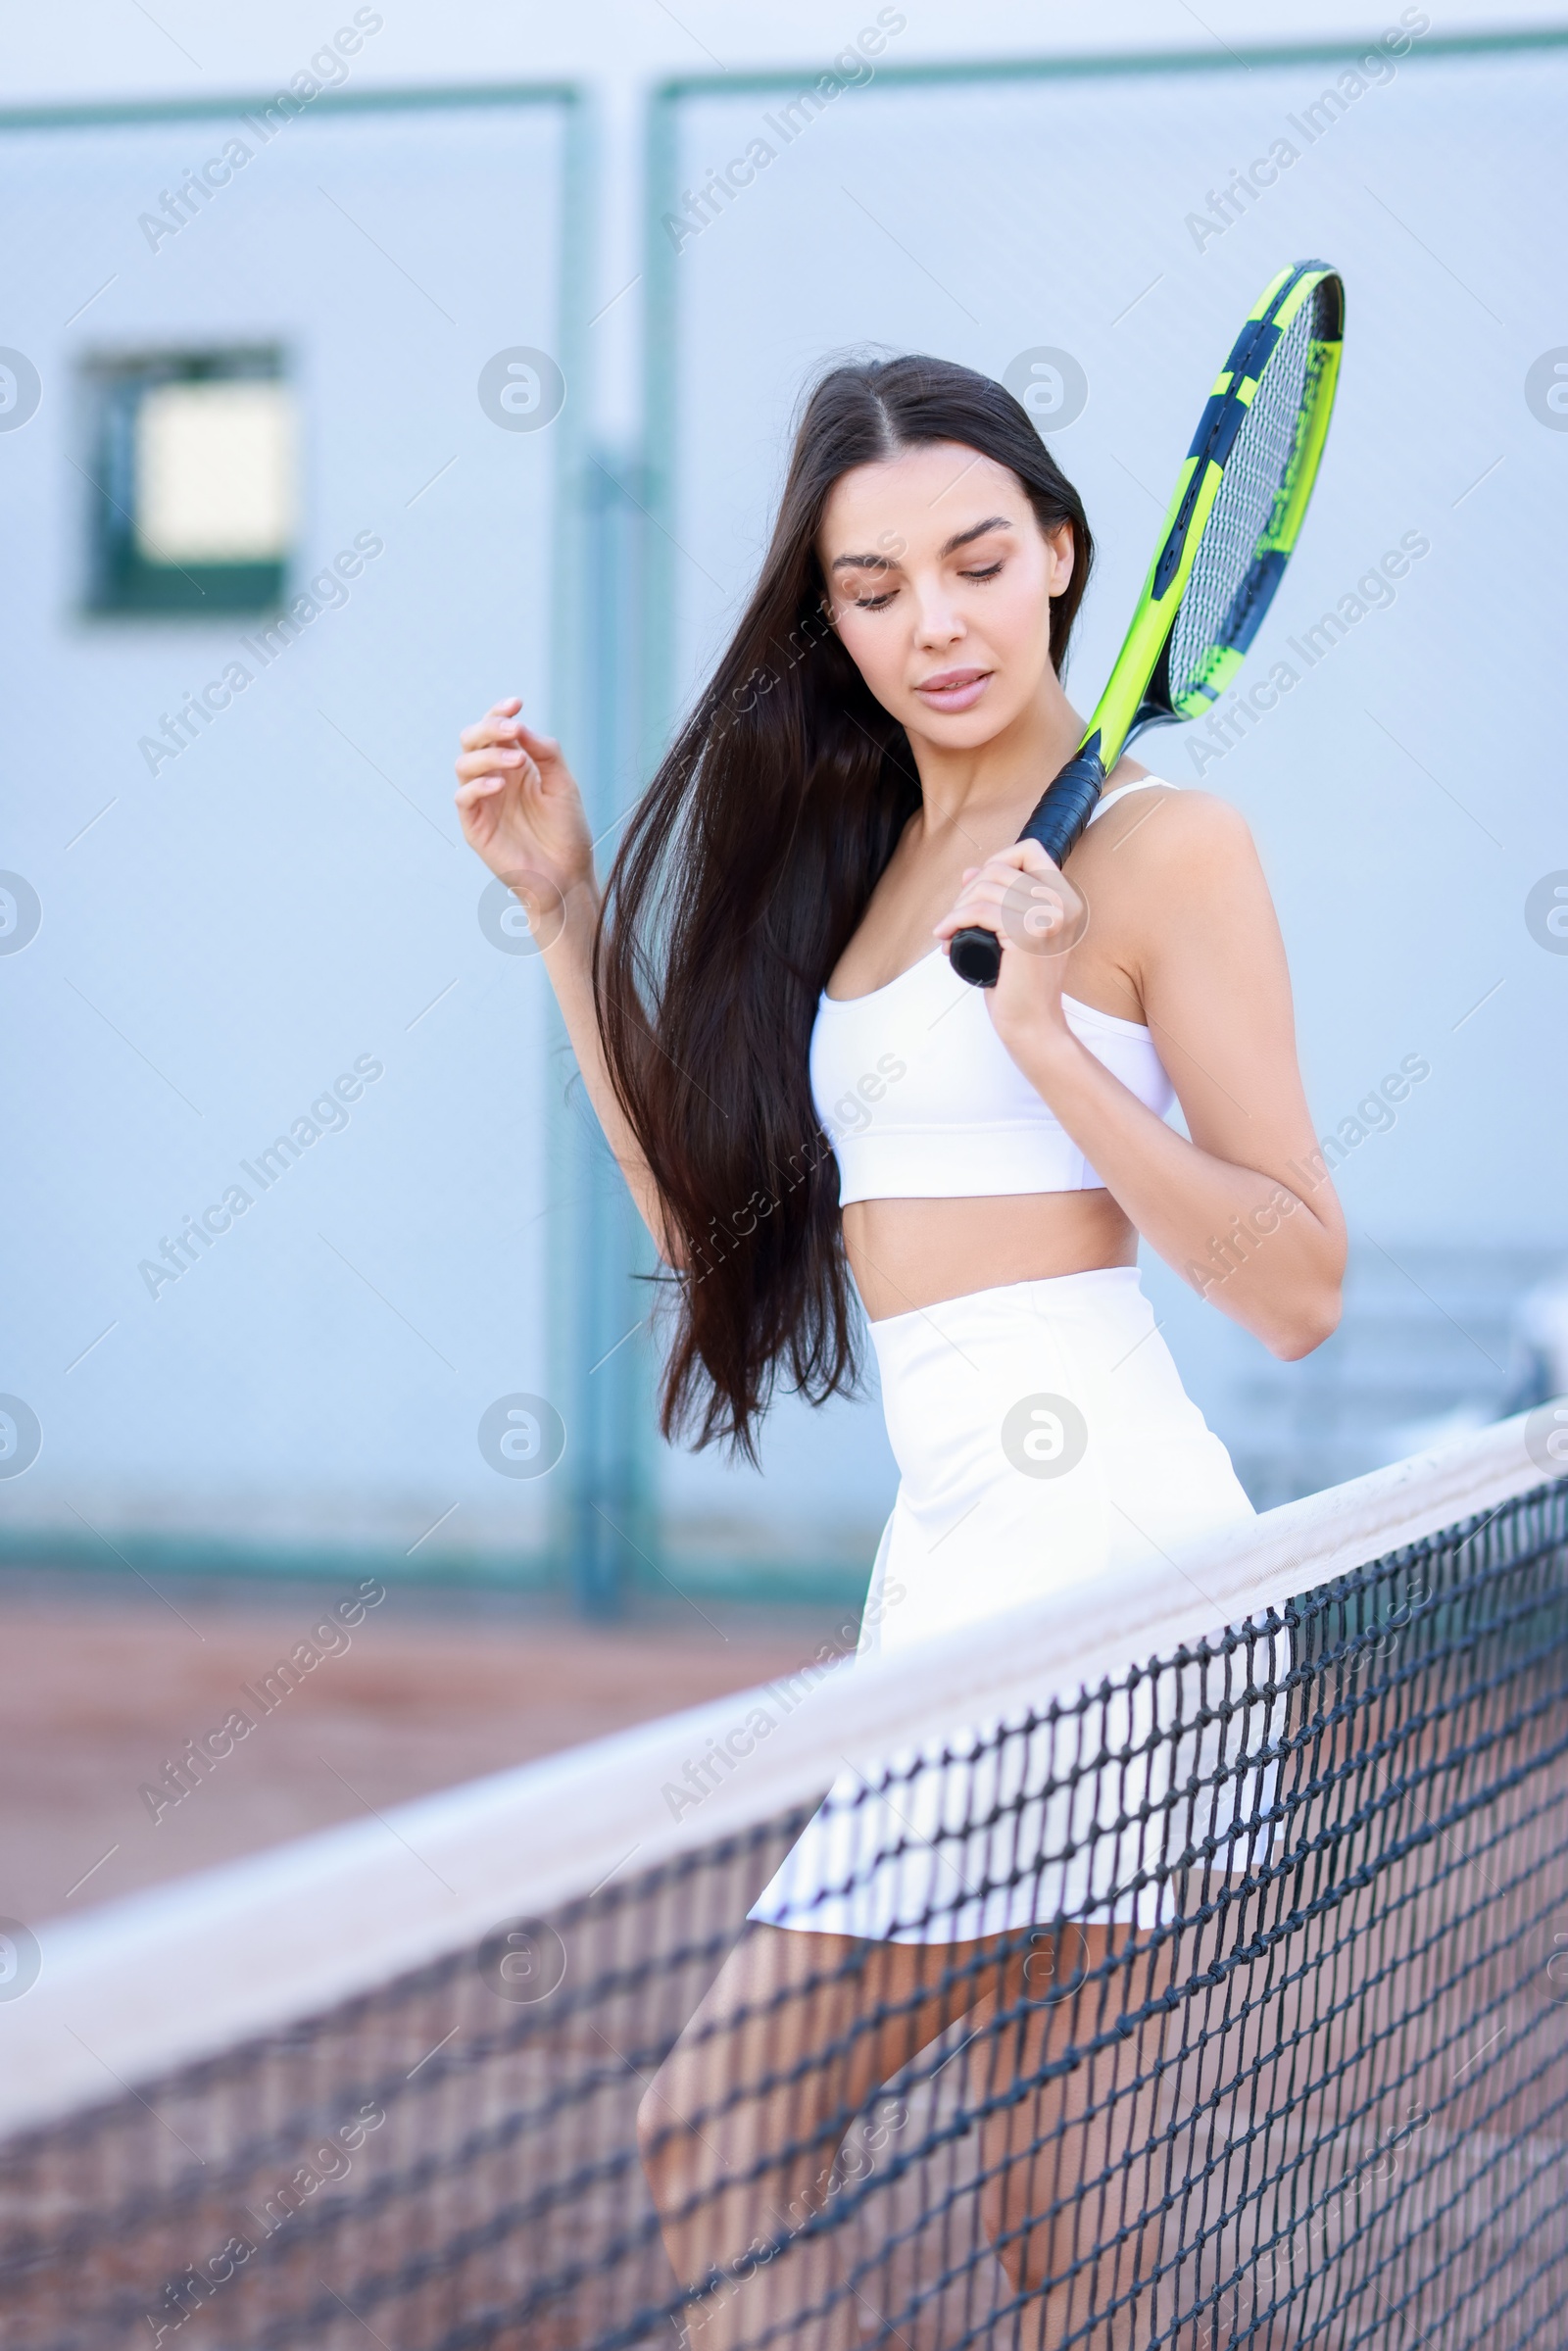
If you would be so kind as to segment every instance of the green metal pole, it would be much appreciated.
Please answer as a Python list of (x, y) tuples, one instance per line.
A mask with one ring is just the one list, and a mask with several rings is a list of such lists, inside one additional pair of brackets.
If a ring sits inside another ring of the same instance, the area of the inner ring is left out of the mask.
[[(652, 1433), (649, 1315), (651, 1251), (627, 1191), (577, 1075), (572, 1070), (560, 1130), (558, 1233), (568, 1278), (556, 1286), (562, 1326), (557, 1346), (567, 1429), (557, 1541), (575, 1609), (585, 1618), (604, 1619), (622, 1613), (630, 1589), (656, 1565), (656, 1536), (650, 1499)], [(581, 710), (584, 734), (575, 759), (603, 874), (615, 853), (619, 824), (642, 784), (638, 686), (646, 522), (630, 462), (591, 450), (584, 455), (581, 483), (584, 687)]]

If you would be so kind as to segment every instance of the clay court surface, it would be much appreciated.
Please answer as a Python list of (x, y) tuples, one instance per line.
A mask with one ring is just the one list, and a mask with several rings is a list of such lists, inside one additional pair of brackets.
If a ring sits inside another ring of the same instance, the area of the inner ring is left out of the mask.
[[(132, 1579), (6, 1571), (0, 1588), (0, 1914), (35, 1923), (460, 1783), (760, 1682), (843, 1641), (843, 1608), (764, 1610), (712, 1601), (670, 1604), (605, 1629), (584, 1627), (540, 1598), (395, 1590), (267, 1712), (242, 1690), (270, 1673), (360, 1581), (305, 1586), (217, 1585), (169, 1576), (155, 1593)], [(156, 1821), (140, 1789), (239, 1707), (255, 1718), (255, 1729)]]

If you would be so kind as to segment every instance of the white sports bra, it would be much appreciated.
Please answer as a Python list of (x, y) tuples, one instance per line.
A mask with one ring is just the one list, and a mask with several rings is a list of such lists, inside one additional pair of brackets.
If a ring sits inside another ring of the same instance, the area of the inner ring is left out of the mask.
[[(1101, 1179), (997, 1037), (981, 990), (959, 979), (939, 948), (877, 990), (846, 1001), (821, 996), (810, 1041), (809, 1073), (814, 1104), (840, 1163), (840, 1204), (867, 1199), (1003, 1196), (1101, 1188)], [(1062, 997), (1071, 1032), (1144, 1103), (1163, 1117), (1175, 1096), (1147, 1027)], [(1152, 774), (1102, 796), (1091, 823), (1126, 793), (1166, 782)]]

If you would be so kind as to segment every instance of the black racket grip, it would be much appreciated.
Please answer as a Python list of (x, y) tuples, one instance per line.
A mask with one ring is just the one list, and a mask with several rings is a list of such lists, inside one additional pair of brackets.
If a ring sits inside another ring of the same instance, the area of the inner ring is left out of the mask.
[[(1040, 844), (1059, 868), (1086, 827), (1104, 782), (1105, 769), (1097, 750), (1086, 746), (1060, 770), (1035, 808), (1020, 837)], [(969, 984), (984, 988), (995, 987), (1001, 972), (1001, 947), (995, 931), (975, 924), (957, 931), (950, 942), (949, 956), (953, 969)]]

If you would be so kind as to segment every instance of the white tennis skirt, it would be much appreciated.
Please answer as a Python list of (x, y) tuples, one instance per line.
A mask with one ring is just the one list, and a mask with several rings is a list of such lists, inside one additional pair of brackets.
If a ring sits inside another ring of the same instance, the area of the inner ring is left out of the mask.
[[(1172, 1548), (1253, 1515), (1225, 1449), (1184, 1391), (1134, 1267), (1102, 1269), (996, 1288), (872, 1323), (886, 1423), (902, 1480), (872, 1571), (858, 1653), (891, 1652), (1139, 1561), (1157, 1579)], [(956, 1942), (1064, 1920), (1129, 1919), (1152, 1925), (1171, 1910), (1160, 1863), (1205, 1837), (1221, 1840), (1216, 1868), (1242, 1868), (1260, 1857), (1258, 1819), (1273, 1800), (1273, 1766), (1258, 1757), (1283, 1709), (1282, 1698), (1237, 1696), (1284, 1675), (1284, 1641), (1276, 1637), (1201, 1664), (1183, 1664), (1076, 1704), (1074, 1690), (1043, 1691), (1066, 1701), (1054, 1719), (1003, 1718), (956, 1726), (945, 1738), (844, 1772), (748, 1915), (771, 1926), (908, 1942)]]

